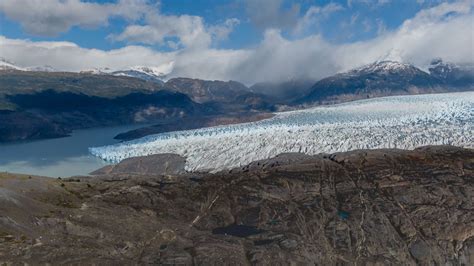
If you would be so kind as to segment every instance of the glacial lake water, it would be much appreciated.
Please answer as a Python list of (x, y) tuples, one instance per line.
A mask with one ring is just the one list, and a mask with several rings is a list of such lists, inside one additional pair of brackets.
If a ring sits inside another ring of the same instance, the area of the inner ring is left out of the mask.
[(95, 128), (74, 131), (70, 137), (69, 137), (23, 142), (0, 144), (0, 172), (6, 172), (27, 174), (54, 177), (66, 177), (78, 175), (86, 175), (91, 172), (106, 165), (106, 163), (100, 159), (91, 155), (87, 150), (91, 147), (119, 143), (113, 139), (117, 134), (145, 126), (147, 125), (127, 125), (122, 126)]

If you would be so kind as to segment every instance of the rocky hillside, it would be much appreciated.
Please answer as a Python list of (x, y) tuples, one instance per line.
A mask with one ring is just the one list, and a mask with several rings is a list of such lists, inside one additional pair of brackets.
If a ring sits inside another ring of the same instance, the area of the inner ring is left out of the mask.
[(185, 95), (165, 90), (158, 84), (134, 78), (78, 73), (48, 72), (38, 72), (14, 70), (0, 70), (0, 142), (38, 139), (67, 136), (71, 130), (92, 127), (135, 123), (165, 119), (178, 119), (184, 117), (197, 115), (201, 116), (214, 111), (211, 107), (203, 106), (194, 102)]
[[(5, 68), (0, 70), (0, 142), (58, 137), (66, 136), (74, 129), (145, 122), (153, 122), (161, 124), (175, 124), (170, 129), (200, 127), (207, 123), (238, 118), (243, 115), (273, 110), (273, 106), (258, 95), (247, 91), (245, 86), (236, 82), (229, 82), (194, 80), (190, 83), (173, 80), (165, 84), (137, 78), (120, 75), (84, 73), (50, 72), (29, 71), (22, 69)], [(200, 87), (193, 86), (195, 83), (204, 85)], [(182, 125), (187, 121), (193, 125)], [(183, 123), (176, 123), (179, 119)]]
[(315, 83), (315, 80), (305, 79), (293, 79), (288, 81), (280, 82), (263, 82), (257, 83), (253, 85), (249, 88), (250, 91), (268, 96), (276, 102), (282, 104), (291, 104), (295, 100), (308, 93), (311, 88)]
[(210, 81), (187, 78), (173, 78), (166, 82), (166, 87), (178, 92), (188, 95), (194, 101), (200, 103), (215, 101), (231, 102), (238, 97), (247, 93), (248, 89), (246, 86), (238, 82), (232, 81)]
[(83, 128), (129, 124), (163, 120), (178, 119), (190, 116), (205, 116), (208, 112), (212, 112), (211, 108), (194, 103), (185, 95), (163, 90), (150, 93), (133, 93), (123, 96), (110, 99), (101, 97), (89, 96), (67, 92), (58, 92), (49, 90), (38, 93), (8, 96), (8, 100), (13, 103), (16, 109), (0, 111), (0, 142), (49, 138), (66, 136), (71, 133), (71, 130)]
[[(253, 163), (246, 167), (216, 174), (177, 174), (183, 166), (182, 158), (174, 156), (176, 162), (154, 164), (138, 158), (113, 169), (105, 170), (97, 177), (81, 177), (62, 180), (0, 173), (0, 262), (8, 264), (168, 264), (191, 265), (283, 265), (385, 264), (408, 265), (472, 265), (474, 261), (474, 204), (474, 151), (450, 147), (424, 147), (413, 151), (391, 150), (358, 151), (328, 155), (308, 156), (297, 154), (281, 155), (273, 159)], [(156, 165), (163, 165), (163, 172)]]
[(379, 61), (344, 73), (340, 73), (330, 77), (322, 79), (313, 85), (309, 93), (300, 98), (295, 101), (296, 104), (322, 104), (342, 102), (360, 99), (396, 95), (448, 92), (470, 90), (474, 89), (473, 72), (467, 77), (458, 77), (456, 69), (453, 66), (453, 75), (441, 76), (443, 66), (432, 67), (430, 74), (419, 69), (412, 65), (391, 61)]
[(94, 96), (106, 98), (113, 98), (126, 95), (132, 93), (144, 93), (153, 92), (162, 89), (158, 84), (135, 78), (107, 75), (97, 75), (85, 73), (57, 72), (23, 71), (13, 70), (0, 70), (0, 96), (4, 99), (10, 95), (27, 94), (33, 94), (48, 90), (53, 90), (57, 92), (66, 92), (78, 94), (83, 94), (87, 96)]

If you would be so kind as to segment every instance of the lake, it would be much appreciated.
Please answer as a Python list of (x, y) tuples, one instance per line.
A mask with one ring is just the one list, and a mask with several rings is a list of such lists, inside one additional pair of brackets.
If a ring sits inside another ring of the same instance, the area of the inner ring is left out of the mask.
[(147, 125), (127, 125), (122, 126), (95, 128), (74, 131), (70, 137), (23, 142), (19, 142), (4, 144), (0, 144), (0, 172), (8, 172), (55, 177), (65, 177), (77, 175), (86, 175), (91, 172), (106, 165), (106, 163), (100, 159), (89, 154), (88, 149), (89, 147), (113, 144), (119, 142), (113, 139), (117, 134), (142, 127)]

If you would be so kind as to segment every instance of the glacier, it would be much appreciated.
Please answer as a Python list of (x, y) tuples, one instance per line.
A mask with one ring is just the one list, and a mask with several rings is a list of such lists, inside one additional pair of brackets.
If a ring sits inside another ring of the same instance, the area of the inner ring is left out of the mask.
[(397, 96), (369, 99), (329, 106), (322, 106), (301, 110), (277, 113), (272, 118), (255, 122), (157, 134), (130, 141), (107, 146), (89, 148), (90, 153), (110, 163), (117, 163), (126, 158), (163, 153), (176, 153), (186, 158), (186, 171), (205, 171), (214, 172), (246, 165), (252, 161), (270, 158), (282, 153), (299, 152), (311, 155), (322, 153), (330, 153), (361, 149), (371, 149), (388, 148), (411, 149), (427, 145), (451, 145), (470, 148), (474, 148), (474, 92), (451, 93), (407, 96)]

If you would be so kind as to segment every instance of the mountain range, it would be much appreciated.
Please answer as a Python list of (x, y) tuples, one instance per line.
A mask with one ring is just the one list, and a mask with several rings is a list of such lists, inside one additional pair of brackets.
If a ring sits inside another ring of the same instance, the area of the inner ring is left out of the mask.
[(412, 65), (391, 61), (385, 61), (375, 62), (371, 64), (342, 73), (337, 74), (323, 79), (317, 82), (310, 88), (308, 93), (293, 102), (296, 104), (322, 104), (335, 103), (367, 98), (379, 97), (393, 95), (421, 94), (426, 93), (436, 93), (457, 91), (472, 90), (474, 87), (474, 68), (471, 66), (460, 66), (448, 63), (446, 64), (439, 60), (433, 60), (429, 68), (429, 73), (422, 70)]
[(218, 124), (222, 121), (248, 121), (250, 117), (268, 117), (268, 115), (257, 115), (276, 111), (299, 108), (312, 105), (336, 103), (383, 96), (474, 90), (474, 69), (472, 65), (458, 65), (451, 63), (445, 63), (440, 59), (434, 59), (426, 72), (410, 64), (391, 61), (380, 61), (328, 77), (318, 81), (296, 79), (283, 82), (262, 82), (249, 87), (237, 81), (204, 80), (188, 78), (176, 78), (166, 79), (173, 66), (169, 65), (157, 67), (135, 67), (123, 70), (95, 69), (78, 72), (60, 72), (51, 67), (30, 67), (22, 68), (5, 60), (0, 60), (0, 141), (10, 141), (65, 136), (75, 129), (90, 127), (142, 122), (155, 123), (155, 126), (134, 137), (170, 130), (196, 128), (201, 126)]
[[(118, 70), (113, 70), (109, 68), (98, 68), (86, 69), (78, 72), (84, 74), (109, 75), (115, 76), (119, 76), (132, 77), (155, 82), (162, 84), (171, 70), (173, 66), (173, 62), (157, 67), (149, 66), (136, 66), (124, 69)], [(38, 72), (62, 72), (48, 65), (28, 67), (20, 67), (9, 61), (3, 58), (0, 58), (0, 71), (5, 70), (31, 71)]]

